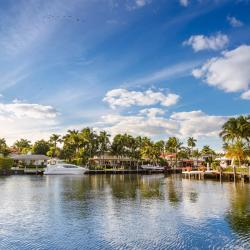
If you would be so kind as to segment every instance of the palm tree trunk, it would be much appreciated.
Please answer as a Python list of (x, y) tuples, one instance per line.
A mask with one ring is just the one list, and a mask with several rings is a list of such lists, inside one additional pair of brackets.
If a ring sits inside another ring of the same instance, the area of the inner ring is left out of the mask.
[(232, 160), (233, 171), (234, 179), (234, 183), (236, 180), (236, 168), (234, 162), (234, 157)]
[(249, 183), (250, 181), (250, 165), (248, 165), (248, 169), (249, 179)]
[(175, 169), (177, 169), (178, 159), (177, 160), (177, 155), (178, 151), (176, 147), (176, 154), (175, 165)]

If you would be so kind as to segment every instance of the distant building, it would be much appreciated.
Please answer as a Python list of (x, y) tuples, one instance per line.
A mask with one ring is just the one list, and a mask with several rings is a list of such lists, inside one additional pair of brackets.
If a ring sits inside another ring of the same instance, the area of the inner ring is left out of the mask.
[[(202, 158), (196, 158), (186, 159), (182, 158), (177, 160), (177, 166), (178, 168), (183, 167), (197, 167), (204, 163), (206, 161)], [(161, 158), (165, 159), (168, 163), (170, 166), (174, 167), (176, 164), (176, 153), (165, 153), (161, 155)]]

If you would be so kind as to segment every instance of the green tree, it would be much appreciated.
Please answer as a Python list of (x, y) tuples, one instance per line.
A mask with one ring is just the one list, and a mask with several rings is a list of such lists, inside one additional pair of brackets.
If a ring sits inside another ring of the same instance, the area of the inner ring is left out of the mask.
[(235, 160), (239, 160), (238, 161), (239, 166), (241, 166), (241, 161), (245, 159), (246, 158), (248, 153), (249, 153), (247, 146), (242, 142), (240, 141), (238, 141), (232, 144), (228, 144), (226, 147), (226, 157), (228, 157), (232, 159), (232, 163), (233, 167), (234, 165)]
[(210, 148), (210, 146), (209, 145), (205, 145), (205, 147), (204, 145), (201, 151), (202, 154), (205, 155), (215, 155), (216, 154), (214, 150)]
[(105, 152), (109, 152), (108, 151), (110, 147), (110, 141), (109, 139), (111, 135), (109, 134), (105, 131), (101, 131), (99, 134), (98, 138), (99, 148), (99, 153), (102, 155), (104, 155)]
[(222, 131), (220, 132), (220, 136), (221, 136), (224, 142), (230, 142), (234, 143), (236, 141), (244, 140), (249, 141), (250, 137), (250, 117), (240, 116), (236, 118), (230, 118), (222, 127)]
[(60, 148), (57, 147), (57, 144), (62, 142), (61, 136), (57, 134), (52, 134), (50, 137), (49, 141), (52, 146), (51, 146), (49, 151), (48, 152), (48, 156), (53, 157), (59, 157), (60, 153)]
[(210, 146), (206, 145), (202, 148), (201, 153), (205, 158), (205, 161), (209, 164), (209, 168), (210, 167), (213, 160), (213, 156), (216, 155), (215, 151), (210, 148)]
[(167, 139), (166, 147), (168, 151), (168, 152), (173, 153), (175, 153), (175, 167), (177, 167), (178, 159), (178, 151), (182, 148), (182, 144), (183, 144), (178, 138), (174, 137), (169, 137), (168, 141)]
[(193, 155), (193, 149), (196, 145), (197, 140), (192, 137), (189, 137), (187, 141), (187, 144), (190, 149), (191, 155)]
[(57, 148), (57, 143), (58, 143), (62, 142), (61, 137), (60, 135), (56, 134), (52, 134), (50, 137), (49, 142), (55, 147), (53, 148)]
[(47, 153), (50, 149), (50, 143), (44, 140), (39, 140), (35, 142), (33, 146), (32, 150), (34, 154), (38, 154), (47, 155)]
[(21, 138), (21, 139), (16, 141), (13, 145), (14, 148), (20, 153), (28, 153), (28, 150), (29, 152), (32, 148), (31, 141), (30, 141), (26, 139)]
[(9, 148), (8, 147), (5, 139), (4, 138), (0, 138), (0, 154), (4, 155), (2, 156), (7, 156), (10, 152)]
[(111, 153), (118, 157), (118, 158), (125, 155), (125, 143), (124, 136), (121, 134), (117, 134), (114, 138), (112, 143), (111, 146)]
[(143, 158), (152, 162), (155, 163), (159, 160), (160, 156), (160, 152), (159, 147), (152, 142), (151, 143), (144, 146), (143, 147), (141, 150), (142, 152), (142, 156)]
[(84, 150), (85, 158), (91, 158), (98, 153), (98, 149), (99, 145), (98, 136), (92, 129), (87, 127), (87, 128), (82, 129), (79, 135), (81, 146)]
[(158, 149), (161, 155), (165, 153), (165, 142), (162, 140), (155, 142), (155, 145)]
[(197, 149), (195, 150), (193, 150), (193, 157), (196, 159), (196, 163), (198, 167), (198, 162), (200, 155), (201, 157), (201, 152)]
[(77, 130), (68, 130), (67, 134), (63, 137), (63, 139), (64, 147), (69, 148), (71, 148), (71, 150), (74, 150), (74, 155), (72, 157), (76, 156), (77, 155), (79, 151), (81, 146), (82, 146), (82, 142), (80, 137), (79, 135), (79, 131)]

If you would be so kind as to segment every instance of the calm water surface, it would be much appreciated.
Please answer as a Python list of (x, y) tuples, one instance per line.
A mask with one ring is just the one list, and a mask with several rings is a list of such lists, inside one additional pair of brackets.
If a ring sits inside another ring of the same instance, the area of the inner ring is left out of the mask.
[(212, 181), (199, 181), (183, 179), (179, 176), (147, 175), (109, 175), (111, 176), (97, 175), (93, 176), (13, 176), (0, 178), (0, 249), (250, 249), (250, 184), (221, 183)]

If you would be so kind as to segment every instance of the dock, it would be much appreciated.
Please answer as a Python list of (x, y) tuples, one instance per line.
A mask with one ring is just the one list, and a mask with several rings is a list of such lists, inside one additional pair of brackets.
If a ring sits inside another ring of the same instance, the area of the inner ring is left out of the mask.
[(181, 173), (181, 169), (174, 169), (156, 170), (152, 170), (146, 169), (148, 170), (140, 169), (108, 169), (104, 170), (89, 170), (84, 174), (157, 174), (162, 173), (166, 174)]
[(243, 173), (226, 172), (212, 171), (182, 171), (182, 174), (184, 178), (193, 179), (203, 180), (206, 179), (214, 179), (221, 180), (234, 181), (239, 180), (246, 181), (250, 182), (250, 178), (249, 174)]
[[(91, 175), (98, 174), (161, 174), (172, 174), (179, 173), (179, 174), (183, 171), (180, 169), (174, 169), (156, 170), (152, 170), (146, 169), (148, 170), (140, 169), (106, 169), (100, 170), (90, 169), (85, 172), (85, 174)], [(26, 174), (27, 175), (43, 175), (44, 169), (42, 168), (26, 168), (22, 169), (18, 168), (13, 168), (12, 167), (11, 174), (22, 175)]]
[(30, 175), (42, 175), (44, 171), (44, 169), (42, 168), (22, 168), (14, 167), (12, 168), (11, 169), (11, 174), (21, 175), (25, 174)]

